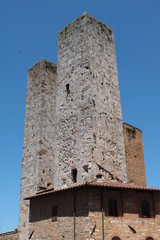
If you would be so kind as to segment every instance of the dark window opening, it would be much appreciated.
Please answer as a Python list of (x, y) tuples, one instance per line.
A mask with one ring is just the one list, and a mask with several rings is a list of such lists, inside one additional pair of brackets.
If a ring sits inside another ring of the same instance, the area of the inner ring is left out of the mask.
[(155, 240), (151, 237), (147, 237), (146, 240)]
[(120, 240), (120, 238), (116, 236), (111, 239), (113, 240)]
[(102, 179), (102, 174), (97, 174), (96, 177), (98, 179)]
[(147, 201), (143, 201), (141, 205), (142, 214), (142, 218), (150, 218), (150, 212), (149, 203)]
[(118, 216), (118, 212), (117, 201), (114, 199), (110, 199), (109, 202), (109, 206), (108, 204), (109, 210), (108, 208), (109, 212), (109, 216)]
[(77, 181), (77, 170), (78, 169), (74, 168), (71, 170), (72, 180), (75, 184)]
[(70, 88), (69, 84), (66, 84), (66, 87), (67, 95), (71, 94), (70, 93)]
[(57, 206), (53, 206), (52, 209), (52, 222), (58, 221), (57, 220)]

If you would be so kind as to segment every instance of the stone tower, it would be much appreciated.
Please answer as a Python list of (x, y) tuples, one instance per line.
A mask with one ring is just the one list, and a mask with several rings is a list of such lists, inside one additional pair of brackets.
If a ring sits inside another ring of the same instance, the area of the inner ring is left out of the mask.
[(29, 235), (28, 231), (29, 217), (29, 206), (28, 201), (24, 200), (25, 196), (35, 194), (39, 190), (45, 188), (49, 183), (53, 183), (53, 177), (54, 169), (53, 171), (54, 148), (54, 139), (55, 131), (54, 133), (55, 113), (55, 89), (56, 69), (55, 65), (45, 60), (42, 60), (34, 66), (28, 71), (27, 92), (25, 120), (23, 152), (22, 166), (21, 187), (20, 207), (19, 226), (19, 239), (23, 240), (27, 240)]
[(29, 201), (23, 198), (36, 193), (39, 190), (44, 189), (54, 183), (54, 189), (62, 188), (73, 184), (73, 180), (71, 176), (71, 169), (73, 164), (77, 170), (77, 183), (82, 183), (99, 178), (108, 180), (115, 179), (119, 181), (127, 181), (126, 170), (126, 163), (122, 120), (120, 98), (118, 81), (116, 60), (113, 30), (108, 27), (85, 12), (83, 15), (59, 32), (58, 47), (58, 66), (43, 59), (28, 71), (28, 77), (24, 138), (23, 156), (22, 165), (21, 191), (20, 207), (19, 230), (20, 240), (27, 240), (30, 234), (28, 231), (29, 219)]
[(114, 38), (113, 30), (86, 13), (59, 32), (58, 47), (58, 60), (56, 90), (56, 145), (54, 185), (57, 188), (71, 184), (72, 180), (70, 175), (72, 162), (74, 162), (78, 172), (77, 177), (77, 182), (81, 183), (85, 181), (93, 180), (97, 176), (106, 179), (116, 178), (123, 181), (126, 181), (126, 163), (124, 145), (123, 131), (121, 109), (119, 89), (116, 60)]

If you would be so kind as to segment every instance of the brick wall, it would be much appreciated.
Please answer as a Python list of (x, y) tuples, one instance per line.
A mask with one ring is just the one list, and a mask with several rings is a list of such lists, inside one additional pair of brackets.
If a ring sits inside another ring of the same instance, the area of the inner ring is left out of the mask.
[[(118, 236), (122, 239), (143, 240), (148, 236), (152, 236), (156, 240), (160, 240), (160, 193), (155, 192), (153, 193), (148, 191), (144, 192), (133, 190), (120, 190), (93, 188), (87, 189), (83, 188), (81, 189), (77, 189), (76, 192), (70, 190), (39, 197), (31, 200), (30, 217), (30, 234), (32, 234), (31, 240), (38, 240), (42, 239), (49, 240), (53, 239), (60, 240), (65, 239), (70, 240), (74, 240), (74, 231), (76, 240), (87, 240), (91, 239), (102, 240), (104, 235), (104, 240), (111, 240), (113, 236)], [(118, 212), (118, 217), (113, 217), (109, 216), (108, 203), (111, 198), (117, 200)], [(151, 216), (150, 218), (141, 218), (141, 203), (143, 199), (147, 200), (149, 204)], [(54, 205), (58, 206), (58, 217), (56, 222), (52, 222), (52, 206)], [(74, 204), (74, 194), (76, 194), (76, 200)], [(74, 206), (76, 215), (74, 219)]]
[[(66, 191), (68, 192), (59, 193), (38, 198), (31, 200), (30, 211), (30, 230), (29, 228), (30, 235), (33, 234), (31, 239), (36, 240), (46, 239), (45, 240), (53, 239), (60, 240), (58, 239), (74, 240), (74, 231), (78, 237), (75, 239), (83, 239), (89, 237), (88, 204), (88, 195), (87, 191), (79, 191), (76, 195), (76, 200), (75, 205), (76, 213), (75, 224), (74, 221), (74, 191)], [(57, 206), (57, 210), (58, 217), (56, 222), (52, 222), (52, 207)]]
[(132, 183), (138, 185), (146, 186), (146, 177), (145, 170), (144, 157), (143, 148), (142, 131), (132, 126), (125, 123), (123, 125), (124, 134), (125, 148), (126, 157), (127, 175), (127, 179), (128, 183)]
[[(120, 239), (145, 240), (145, 236), (152, 236), (154, 239), (159, 240), (160, 238), (160, 213), (157, 208), (154, 216), (153, 205), (153, 198), (151, 193), (140, 193), (135, 191), (125, 190), (121, 191), (113, 190), (104, 190), (103, 193), (104, 229), (104, 240), (111, 240), (113, 236), (119, 236)], [(102, 212), (101, 206), (102, 202), (101, 198), (102, 194), (101, 190), (94, 189), (90, 191), (91, 196), (90, 201), (91, 207), (89, 211), (90, 217), (90, 222), (97, 227), (96, 228), (93, 235), (91, 239), (102, 240), (103, 233), (102, 228)], [(108, 202), (111, 197), (117, 200), (118, 210), (118, 217), (114, 217), (108, 216)], [(151, 218), (141, 218), (141, 200), (145, 199), (149, 202), (151, 214)], [(158, 197), (160, 196), (159, 194), (154, 194)], [(92, 196), (96, 196), (95, 198)]]

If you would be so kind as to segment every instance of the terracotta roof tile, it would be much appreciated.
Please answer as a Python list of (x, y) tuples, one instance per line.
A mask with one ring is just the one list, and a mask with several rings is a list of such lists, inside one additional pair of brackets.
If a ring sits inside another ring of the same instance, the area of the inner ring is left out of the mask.
[(52, 187), (52, 189), (44, 190), (46, 191), (37, 192), (37, 194), (26, 197), (25, 200), (27, 200), (41, 196), (46, 195), (53, 193), (60, 192), (72, 189), (77, 189), (83, 187), (100, 187), (104, 188), (119, 189), (127, 189), (134, 190), (151, 191), (160, 191), (160, 189), (158, 188), (153, 188), (145, 186), (142, 186), (130, 184), (122, 183), (114, 181), (105, 181), (107, 180), (101, 181), (100, 180), (98, 181), (94, 180), (94, 181), (82, 183), (83, 184), (76, 184), (76, 183), (67, 187), (68, 186), (54, 190)]

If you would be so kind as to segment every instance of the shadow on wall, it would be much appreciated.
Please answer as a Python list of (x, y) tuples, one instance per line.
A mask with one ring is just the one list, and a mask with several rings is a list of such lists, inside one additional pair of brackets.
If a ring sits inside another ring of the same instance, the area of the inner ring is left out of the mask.
[(107, 216), (116, 217), (121, 217), (125, 214), (137, 215), (137, 218), (154, 218), (156, 214), (154, 204), (153, 197), (151, 193), (144, 193), (135, 191), (123, 190), (125, 191), (117, 190), (112, 190), (104, 189), (102, 190), (94, 188), (89, 189), (81, 188), (75, 192), (72, 190), (54, 193), (40, 196), (36, 198), (32, 198), (30, 202), (30, 222), (35, 222), (48, 219), (52, 219), (52, 221), (56, 221), (60, 217), (73, 217), (74, 215), (77, 217), (84, 217), (89, 215), (89, 211), (92, 212), (102, 212), (103, 208), (104, 216), (109, 217)]
[[(52, 215), (57, 215), (57, 217), (73, 217), (74, 215), (74, 210), (76, 207), (76, 216), (88, 216), (88, 202), (87, 191), (82, 191), (77, 193), (76, 198), (74, 198), (74, 191), (66, 191), (68, 192), (63, 192), (59, 193), (46, 195), (31, 199), (30, 204), (30, 222), (35, 222), (52, 218), (55, 217)], [(74, 204), (74, 199), (76, 200)]]

